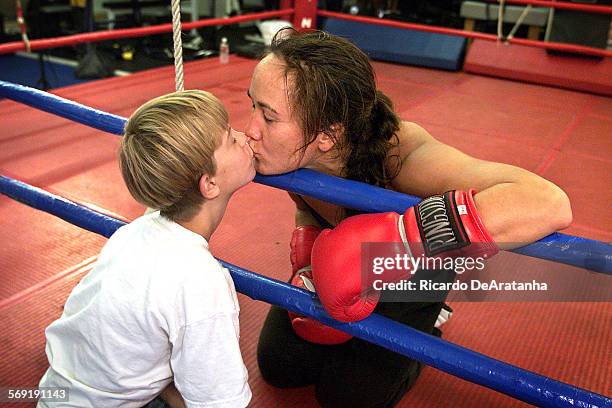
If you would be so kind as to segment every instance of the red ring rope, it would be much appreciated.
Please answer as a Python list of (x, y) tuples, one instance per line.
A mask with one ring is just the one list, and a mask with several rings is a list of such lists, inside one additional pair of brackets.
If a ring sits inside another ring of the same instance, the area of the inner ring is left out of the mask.
[[(455, 29), (389, 20), (368, 17), (356, 16), (348, 14), (320, 10), (316, 13), (320, 16), (346, 20), (398, 28), (409, 29), (434, 33), (452, 35), (494, 41), (500, 41), (496, 35)], [(512, 44), (517, 44), (568, 52), (595, 56), (608, 57), (612, 57), (612, 51), (578, 45), (539, 41), (517, 38), (513, 38), (506, 41)]]
[[(30, 50), (36, 50), (75, 45), (83, 43), (96, 42), (114, 39), (140, 37), (168, 32), (172, 32), (172, 23), (164, 24), (139, 28), (112, 30), (93, 32), (46, 39), (34, 40), (30, 41)], [(205, 26), (226, 25), (249, 21), (266, 19), (274, 17), (280, 17), (293, 14), (294, 9), (282, 9), (284, 10), (257, 13), (227, 18), (206, 19), (182, 24), (182, 30), (189, 30)], [(25, 50), (24, 42), (17, 41), (0, 44), (0, 55), (4, 54), (13, 53)]]
[[(172, 24), (163, 24), (148, 27), (94, 32), (61, 37), (30, 41), (30, 49), (35, 50), (122, 38), (133, 38), (162, 33), (172, 32)], [(381, 19), (318, 10), (317, 15), (321, 16), (386, 26), (421, 31), (494, 41), (499, 41), (498, 37), (492, 34), (467, 31), (463, 30)], [(218, 25), (226, 25), (249, 21), (293, 15), (293, 8), (279, 10), (226, 18), (206, 19), (183, 24), (183, 30), (189, 30), (200, 27)], [(607, 57), (612, 56), (611, 51), (585, 46), (552, 42), (546, 42), (517, 38), (513, 38), (506, 41), (510, 43), (594, 56)], [(549, 7), (566, 8), (595, 12), (593, 8), (597, 8), (597, 12), (612, 13), (612, 7), (576, 5), (569, 3), (535, 0), (506, 0), (510, 2), (525, 4), (541, 4)], [(0, 44), (0, 55), (25, 50), (27, 45), (23, 42), (16, 41)]]
[[(599, 5), (579, 4), (546, 0), (505, 0), (505, 3), (510, 4), (530, 5), (558, 9), (564, 9), (603, 14), (612, 14), (612, 7)], [(497, 1), (487, 0), (490, 3), (498, 3)]]

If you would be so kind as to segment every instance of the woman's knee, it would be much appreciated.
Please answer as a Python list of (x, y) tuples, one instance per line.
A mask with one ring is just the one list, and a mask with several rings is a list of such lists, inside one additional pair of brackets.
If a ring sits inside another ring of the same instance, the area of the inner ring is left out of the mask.
[(273, 308), (267, 318), (259, 338), (257, 350), (257, 358), (259, 369), (263, 379), (271, 385), (281, 388), (298, 387), (312, 384), (316, 381), (322, 362), (321, 350), (317, 346), (304, 341), (296, 336), (288, 322), (287, 312)]
[(257, 356), (258, 366), (261, 376), (268, 384), (278, 388), (288, 388), (296, 386), (292, 382), (291, 377), (287, 371), (283, 366), (279, 365), (274, 356), (265, 353), (261, 353), (258, 348)]
[[(287, 377), (286, 369), (287, 365), (286, 358), (283, 354), (282, 344), (279, 327), (275, 327), (278, 322), (271, 320), (269, 315), (260, 334), (257, 347), (257, 359), (259, 370), (264, 380), (271, 385), (282, 388), (289, 387), (286, 381)], [(278, 312), (272, 310), (270, 314)]]
[(299, 387), (313, 384), (317, 379), (320, 368), (311, 362), (308, 355), (302, 355), (295, 353), (279, 344), (274, 345), (268, 344), (264, 344), (260, 343), (257, 350), (257, 359), (260, 373), (263, 379), (270, 385), (280, 388), (288, 388)]
[(422, 364), (413, 360), (398, 371), (398, 367), (390, 367), (386, 375), (379, 374), (375, 376), (365, 365), (362, 371), (341, 374), (337, 373), (330, 375), (324, 374), (316, 385), (315, 396), (320, 405), (325, 408), (342, 408), (346, 407), (375, 408), (385, 408), (394, 407), (413, 386), (421, 373)]

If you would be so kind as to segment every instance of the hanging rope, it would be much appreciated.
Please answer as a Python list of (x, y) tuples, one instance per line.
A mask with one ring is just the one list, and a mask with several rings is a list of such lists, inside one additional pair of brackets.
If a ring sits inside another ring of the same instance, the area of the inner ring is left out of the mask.
[(522, 11), (514, 26), (509, 34), (506, 38), (507, 42), (508, 41), (515, 37), (514, 36), (528, 14), (531, 10), (533, 5), (529, 4)]
[(497, 37), (499, 41), (503, 40), (504, 36), (503, 35), (503, 26), (504, 6), (504, 0), (498, 0), (499, 3), (498, 8), (498, 16), (497, 33)]
[(173, 39), (174, 51), (175, 77), (176, 91), (184, 91), (183, 65), (181, 27), (180, 0), (171, 0), (172, 16)]
[(30, 42), (27, 33), (27, 29), (22, 9), (21, 0), (16, 0), (16, 9), (17, 21), (19, 25), (21, 32), (22, 41), (24, 42), (26, 52), (31, 52), (30, 46)]
[[(556, 8), (552, 7), (549, 10), (548, 19), (547, 17), (547, 22), (544, 39), (545, 43), (550, 41), (550, 36), (553, 22), (554, 18), (555, 9)], [(554, 1), (556, 0), (552, 0), (552, 3), (556, 2)]]

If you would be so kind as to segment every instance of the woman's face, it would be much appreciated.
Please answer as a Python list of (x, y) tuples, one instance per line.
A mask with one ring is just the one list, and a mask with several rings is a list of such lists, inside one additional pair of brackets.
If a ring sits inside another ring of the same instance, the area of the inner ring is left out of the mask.
[(249, 122), (245, 130), (245, 134), (249, 139), (249, 143), (254, 153), (256, 170), (262, 174), (277, 174), (289, 172), (301, 167), (305, 167), (312, 158), (316, 147), (310, 144), (304, 153), (298, 150), (303, 146), (303, 132), (291, 109), (287, 87), (291, 85), (291, 80), (286, 81), (284, 72), (285, 64), (279, 59), (271, 54), (262, 59), (255, 69), (248, 94), (251, 99), (253, 107)]

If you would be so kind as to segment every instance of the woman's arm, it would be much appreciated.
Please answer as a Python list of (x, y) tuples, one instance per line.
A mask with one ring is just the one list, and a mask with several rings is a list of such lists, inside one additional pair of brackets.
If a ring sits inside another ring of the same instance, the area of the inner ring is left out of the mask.
[(543, 178), (526, 170), (510, 165), (476, 159), (436, 140), (427, 131), (415, 124), (404, 122), (400, 134), (400, 154), (402, 165), (400, 172), (391, 185), (397, 190), (422, 197), (439, 194), (449, 190), (466, 190), (470, 188), (476, 189), (475, 202), (484, 224), (494, 239), (502, 248), (507, 249), (537, 240), (555, 231), (568, 227), (573, 219), (568, 197), (558, 186)]
[(295, 223), (296, 227), (310, 225), (315, 226), (321, 228), (321, 226), (317, 219), (312, 215), (311, 210), (307, 207), (302, 199), (297, 195), (293, 193), (289, 193), (290, 198), (295, 202), (296, 206)]

